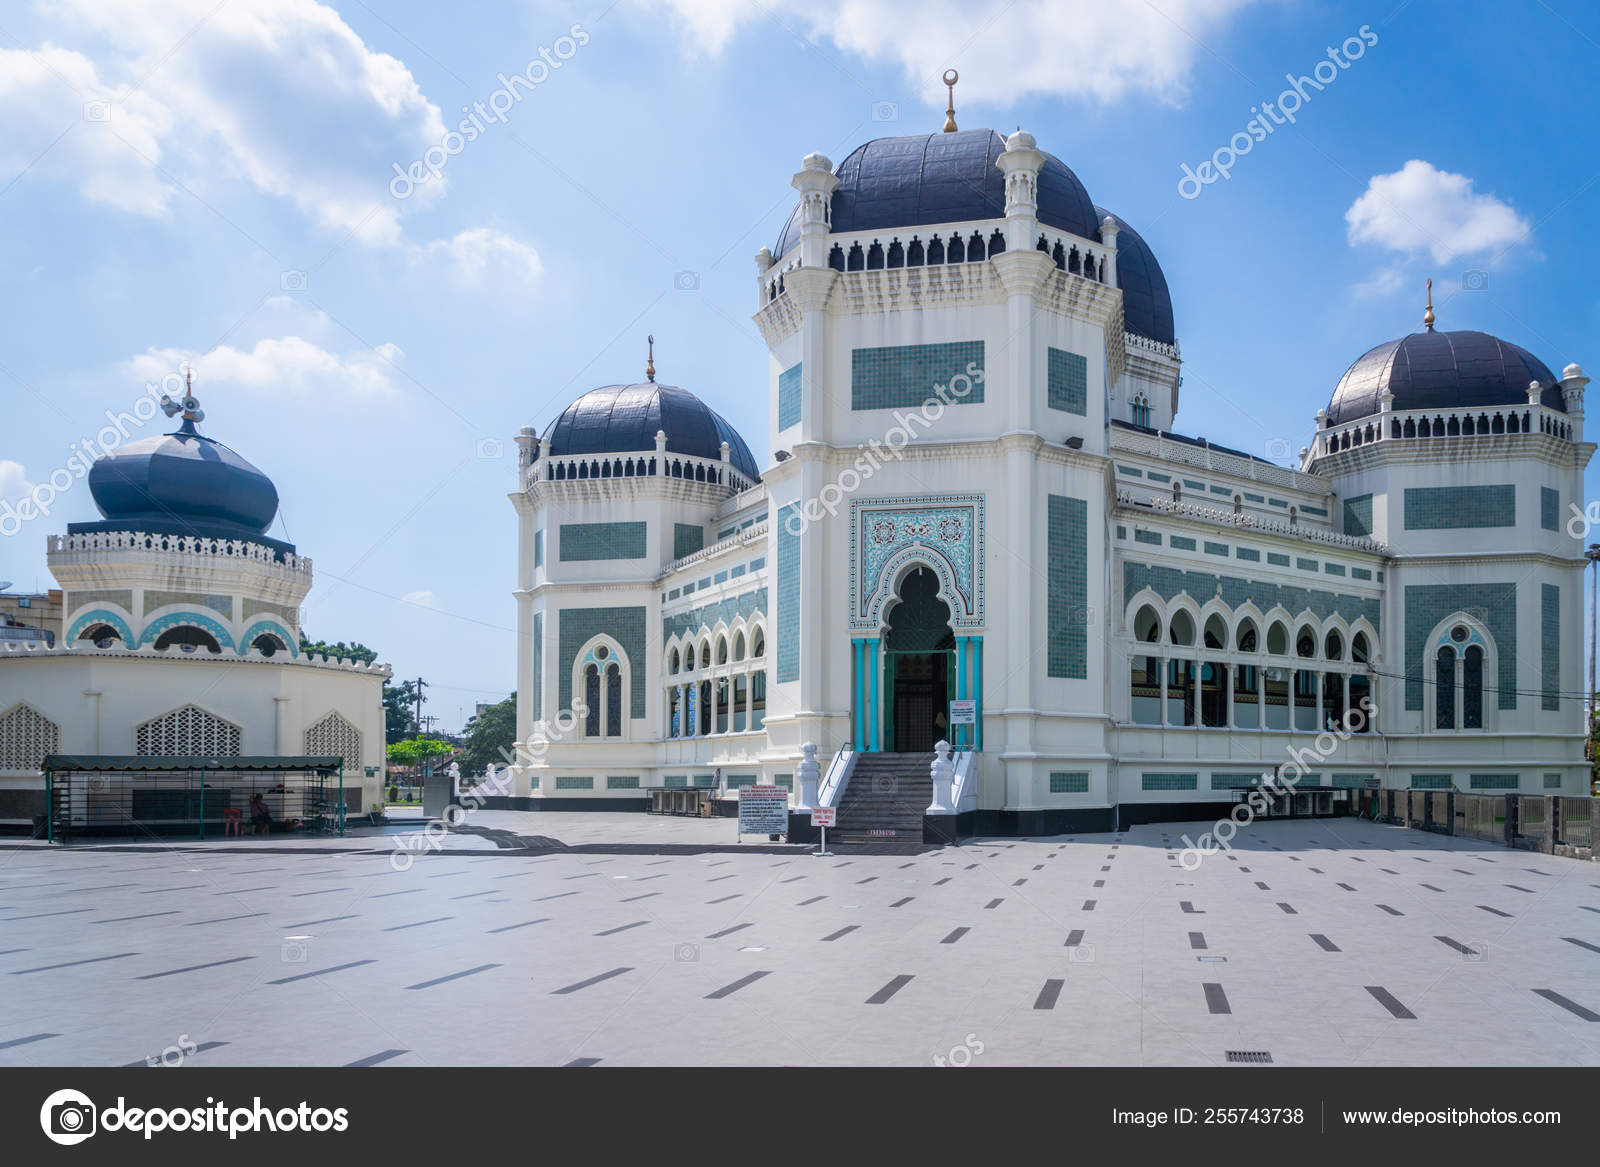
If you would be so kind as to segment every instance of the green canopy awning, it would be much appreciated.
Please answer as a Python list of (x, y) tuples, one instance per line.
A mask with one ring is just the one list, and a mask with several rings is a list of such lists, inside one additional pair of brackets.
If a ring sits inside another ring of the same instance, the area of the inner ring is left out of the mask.
[(273, 755), (227, 756), (78, 755), (47, 755), (39, 769), (52, 772), (72, 771), (83, 772), (148, 772), (210, 770), (233, 771), (311, 771), (326, 774), (340, 773), (344, 759), (337, 756), (279, 756)]

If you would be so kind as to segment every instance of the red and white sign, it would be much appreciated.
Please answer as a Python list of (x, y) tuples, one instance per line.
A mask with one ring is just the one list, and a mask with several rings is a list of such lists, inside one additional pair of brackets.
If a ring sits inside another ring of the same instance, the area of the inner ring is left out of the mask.
[(836, 827), (837, 808), (829, 807), (813, 807), (811, 813), (812, 825), (819, 827)]

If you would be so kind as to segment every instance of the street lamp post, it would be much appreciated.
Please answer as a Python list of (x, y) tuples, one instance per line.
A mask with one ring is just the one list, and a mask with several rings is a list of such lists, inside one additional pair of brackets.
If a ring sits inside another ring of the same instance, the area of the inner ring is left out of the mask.
[(1591, 753), (1589, 745), (1593, 739), (1595, 709), (1594, 705), (1596, 688), (1596, 655), (1597, 633), (1600, 629), (1600, 607), (1596, 607), (1596, 599), (1600, 594), (1600, 589), (1597, 585), (1597, 577), (1600, 573), (1600, 542), (1588, 546), (1584, 555), (1591, 569), (1591, 640), (1589, 666), (1589, 681), (1585, 705), (1587, 718), (1585, 727), (1586, 743), (1586, 758)]

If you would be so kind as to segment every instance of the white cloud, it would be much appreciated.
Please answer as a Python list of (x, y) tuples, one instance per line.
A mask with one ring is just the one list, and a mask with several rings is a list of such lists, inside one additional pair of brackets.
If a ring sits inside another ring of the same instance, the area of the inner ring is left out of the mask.
[(0, 501), (14, 501), (31, 492), (34, 485), (28, 480), (25, 467), (20, 463), (10, 460), (0, 459)]
[(534, 248), (495, 228), (480, 227), (465, 230), (446, 240), (437, 240), (413, 248), (413, 258), (424, 261), (443, 257), (451, 264), (459, 277), (470, 282), (478, 282), (492, 269), (505, 272), (514, 278), (530, 281), (540, 276), (542, 266), (538, 253)]
[(1356, 297), (1366, 299), (1382, 298), (1395, 292), (1406, 284), (1407, 264), (1403, 261), (1396, 261), (1382, 267), (1368, 279), (1355, 285), (1352, 291)]
[[(174, 195), (164, 169), (192, 187), (230, 177), (292, 202), (311, 220), (374, 244), (398, 241), (400, 207), (384, 186), (394, 161), (404, 165), (444, 136), (443, 120), (402, 61), (369, 48), (332, 8), (309, 0), (126, 0), (112, 6), (96, 0), (55, 0), (47, 9), (61, 39), (93, 42), (98, 59), (47, 45), (38, 51), (0, 53), (0, 113), (12, 138), (56, 135), (68, 124), (75, 128), (47, 157), (47, 174), (70, 174), (87, 197), (135, 214), (166, 215)], [(83, 103), (110, 100), (113, 109), (109, 123), (84, 123)]]
[(161, 141), (172, 129), (171, 111), (145, 94), (133, 93), (119, 104), (113, 87), (100, 78), (95, 63), (83, 54), (47, 44), (34, 51), (0, 49), (0, 110), (8, 129), (0, 139), (0, 170), (23, 177), (75, 183), (85, 199), (136, 215), (166, 218), (175, 191), (155, 169), (163, 156)]
[(1374, 244), (1391, 251), (1409, 254), (1428, 252), (1437, 263), (1448, 263), (1461, 256), (1493, 251), (1529, 241), (1531, 225), (1508, 204), (1491, 195), (1475, 193), (1470, 177), (1439, 170), (1425, 161), (1413, 159), (1395, 173), (1372, 177), (1365, 192), (1346, 211), (1349, 244)]
[(720, 54), (744, 25), (773, 19), (796, 35), (818, 37), (861, 59), (895, 63), (923, 98), (943, 101), (945, 92), (938, 78), (951, 65), (961, 73), (957, 96), (958, 120), (962, 101), (1010, 102), (1032, 94), (1111, 101), (1142, 94), (1173, 106), (1186, 101), (1193, 64), (1222, 33), (1227, 22), (1259, 0), (1165, 0), (1160, 4), (1113, 4), (1092, 0), (816, 0), (799, 11), (790, 6), (776, 16), (767, 6), (742, 0), (633, 0), (637, 6), (667, 12), (679, 29), (685, 50), (692, 56)]
[(191, 363), (195, 371), (196, 391), (204, 405), (206, 385), (231, 386), (253, 391), (282, 392), (319, 392), (368, 396), (392, 392), (389, 364), (401, 350), (391, 345), (381, 346), (376, 352), (358, 351), (340, 355), (298, 335), (259, 339), (248, 351), (225, 344), (202, 354), (174, 347), (150, 349), (124, 363), (125, 374), (144, 381), (156, 381), (183, 362)]
[(432, 608), (437, 606), (435, 593), (427, 590), (420, 590), (407, 593), (401, 597), (401, 602), (408, 604)]

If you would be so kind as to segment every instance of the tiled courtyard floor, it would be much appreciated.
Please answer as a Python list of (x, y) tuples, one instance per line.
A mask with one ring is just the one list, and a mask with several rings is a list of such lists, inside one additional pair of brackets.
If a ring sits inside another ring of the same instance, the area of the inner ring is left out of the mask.
[(15, 842), (0, 850), (0, 1065), (143, 1064), (152, 1057), (203, 1065), (743, 1064), (1216, 1065), (1232, 1050), (1268, 1051), (1277, 1065), (1600, 1065), (1600, 866), (1348, 820), (1259, 824), (1190, 873), (1163, 843), (1195, 828), (1166, 824), (1071, 838), (982, 842), (910, 856), (838, 855), (690, 849), (734, 843), (732, 823), (623, 815), (482, 813), (475, 826), (604, 849), (534, 853), (468, 834), (396, 871), (386, 836), (264, 846), (253, 840), (65, 850)]

